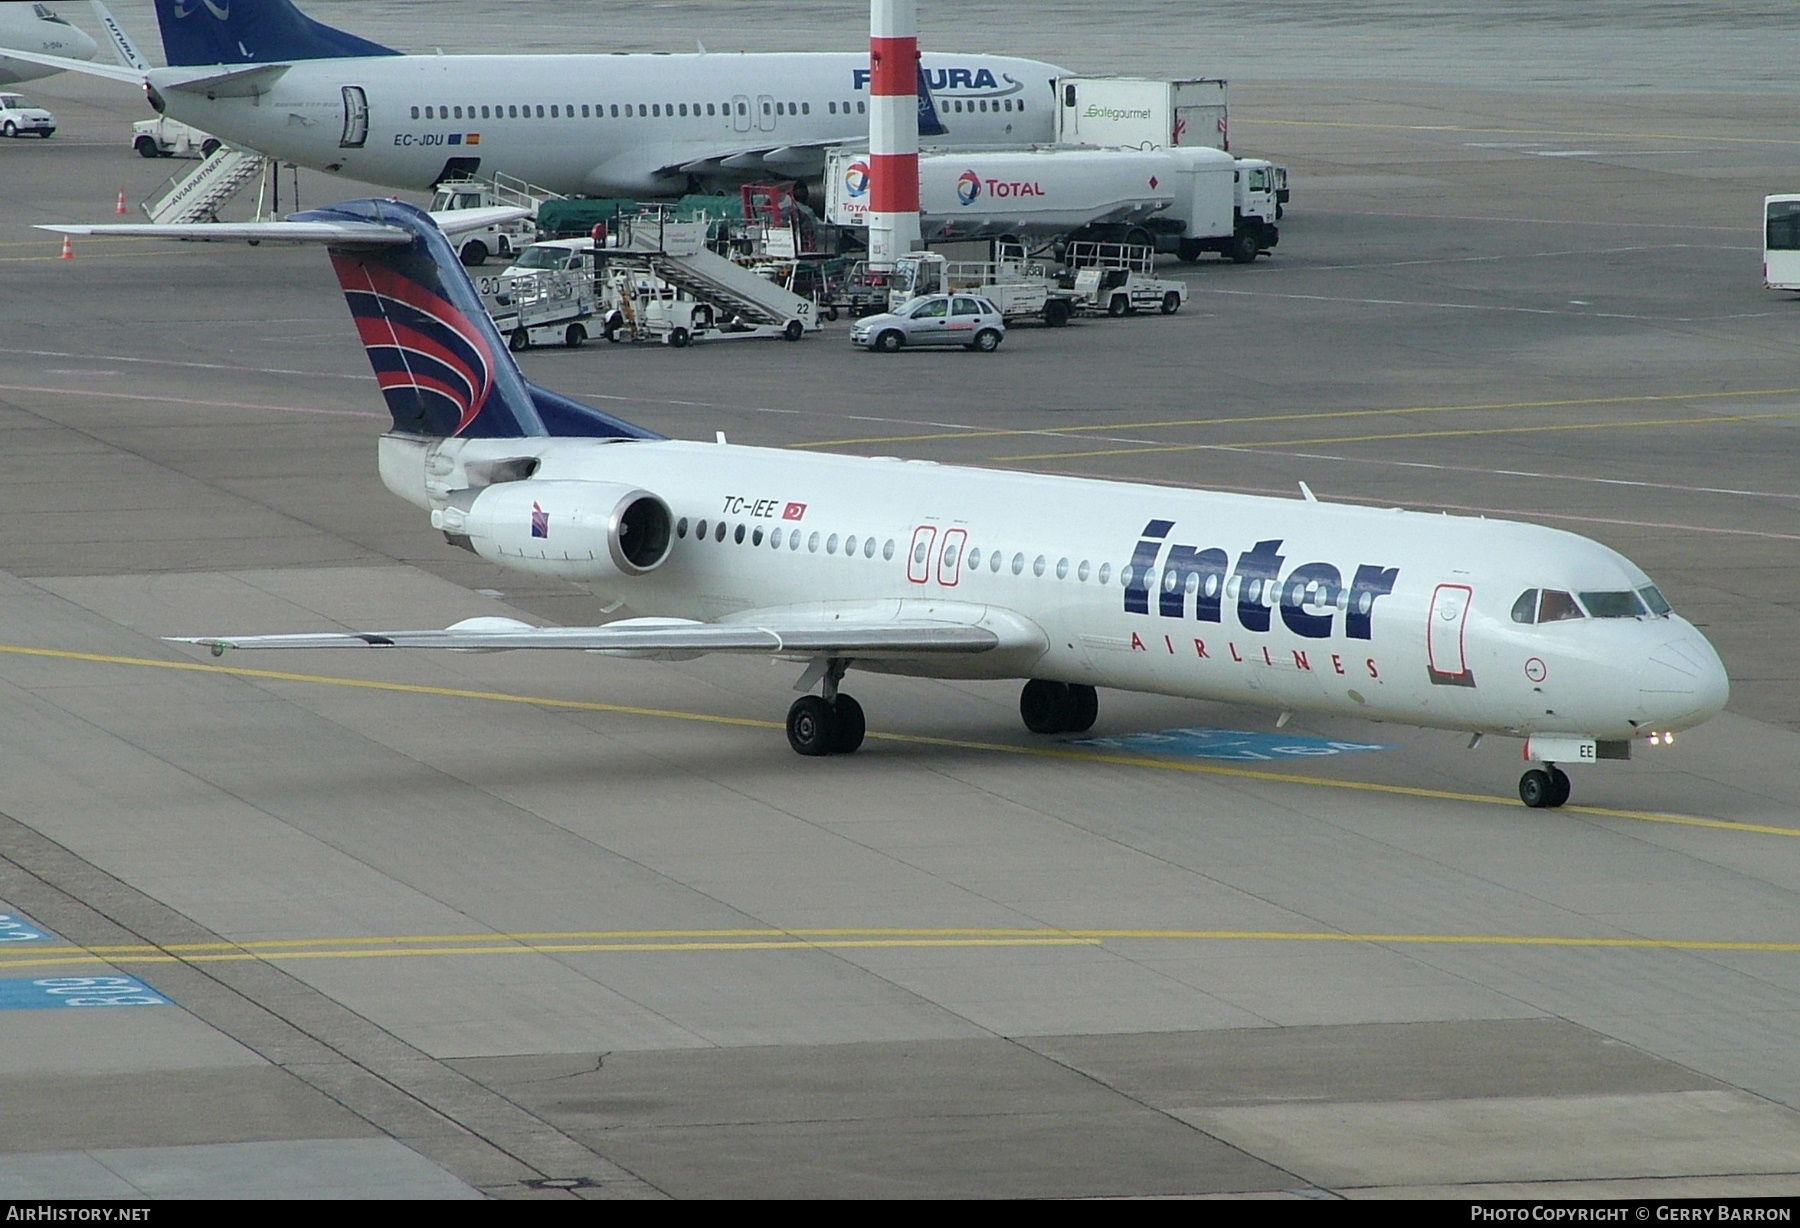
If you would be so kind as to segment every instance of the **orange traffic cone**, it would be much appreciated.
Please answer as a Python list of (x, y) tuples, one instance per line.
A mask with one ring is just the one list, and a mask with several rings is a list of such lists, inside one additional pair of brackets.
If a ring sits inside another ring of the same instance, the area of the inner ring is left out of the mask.
[(115, 211), (116, 215), (126, 215), (128, 211), (125, 192), (121, 190), (118, 195)]
[(72, 242), (72, 236), (65, 235), (63, 241), (61, 252), (59, 256), (60, 260), (71, 260), (75, 259), (75, 254)]

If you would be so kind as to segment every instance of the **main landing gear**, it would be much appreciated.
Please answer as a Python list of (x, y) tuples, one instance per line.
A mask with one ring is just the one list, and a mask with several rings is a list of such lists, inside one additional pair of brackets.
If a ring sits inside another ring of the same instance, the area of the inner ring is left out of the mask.
[(1037, 734), (1078, 733), (1088, 731), (1096, 721), (1098, 713), (1098, 699), (1095, 687), (1034, 678), (1025, 684), (1020, 696), (1020, 714), (1027, 728)]
[(822, 695), (804, 695), (795, 701), (787, 714), (786, 729), (790, 745), (796, 753), (810, 757), (854, 753), (865, 740), (866, 726), (863, 709), (855, 699), (838, 691), (838, 687), (847, 666), (846, 661), (834, 660), (829, 663), (823, 676)]
[(1567, 775), (1552, 764), (1545, 764), (1543, 768), (1534, 768), (1525, 772), (1520, 779), (1519, 792), (1521, 799), (1526, 806), (1533, 808), (1559, 808), (1568, 801), (1571, 793), (1571, 782)]

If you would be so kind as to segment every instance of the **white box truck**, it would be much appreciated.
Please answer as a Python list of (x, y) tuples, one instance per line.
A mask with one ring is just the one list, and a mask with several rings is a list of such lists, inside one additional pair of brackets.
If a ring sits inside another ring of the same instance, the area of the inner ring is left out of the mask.
[(1222, 79), (1157, 80), (1121, 77), (1062, 77), (1057, 80), (1059, 104), (1056, 119), (1057, 143), (1130, 148), (1207, 147), (1229, 150), (1227, 82)]
[[(1209, 251), (1247, 262), (1278, 243), (1272, 173), (1266, 161), (1241, 162), (1224, 151), (1203, 147), (1150, 150), (1041, 146), (1026, 149), (927, 151), (920, 155), (921, 232), (928, 242), (996, 237), (1033, 246), (1071, 241), (1102, 241), (1154, 247), (1192, 260)], [(845, 147), (828, 151), (825, 179), (827, 220), (841, 226), (865, 225), (869, 187), (867, 155)]]

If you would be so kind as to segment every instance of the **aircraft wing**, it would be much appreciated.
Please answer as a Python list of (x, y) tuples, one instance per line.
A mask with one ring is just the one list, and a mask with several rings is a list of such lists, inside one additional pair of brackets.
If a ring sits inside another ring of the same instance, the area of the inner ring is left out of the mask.
[(536, 627), (509, 618), (473, 618), (441, 630), (236, 636), (166, 637), (172, 642), (199, 644), (220, 655), (228, 648), (425, 648), (479, 651), (554, 649), (644, 655), (727, 653), (809, 656), (884, 657), (983, 653), (1021, 638), (1009, 625), (984, 626), (962, 621), (895, 620), (884, 623), (795, 618), (709, 623), (657, 618), (633, 619), (595, 627)]

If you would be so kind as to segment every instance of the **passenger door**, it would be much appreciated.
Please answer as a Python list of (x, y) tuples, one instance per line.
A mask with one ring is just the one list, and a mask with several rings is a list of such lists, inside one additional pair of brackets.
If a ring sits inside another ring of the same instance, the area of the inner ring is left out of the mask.
[(1466, 661), (1464, 639), (1465, 627), (1473, 597), (1472, 589), (1465, 585), (1443, 584), (1436, 587), (1429, 612), (1427, 639), (1429, 680), (1436, 685), (1475, 687), (1475, 679)]

